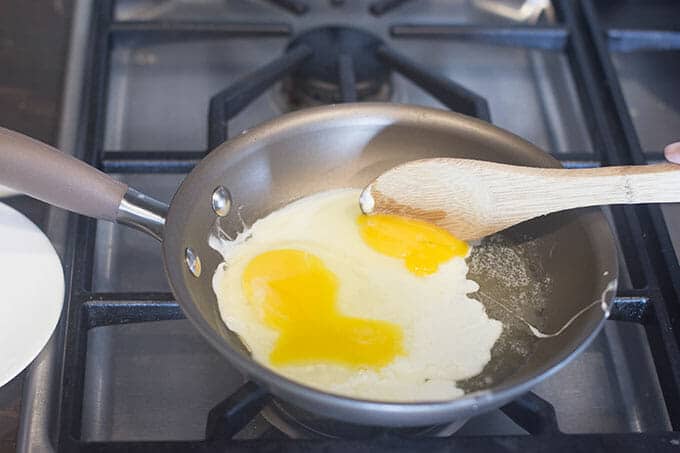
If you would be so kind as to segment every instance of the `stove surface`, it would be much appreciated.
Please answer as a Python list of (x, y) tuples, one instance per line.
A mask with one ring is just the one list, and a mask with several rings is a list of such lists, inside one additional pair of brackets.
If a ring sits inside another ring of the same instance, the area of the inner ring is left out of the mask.
[[(390, 101), (443, 108), (461, 105), (538, 145), (572, 168), (660, 160), (660, 150), (680, 129), (680, 99), (673, 87), (678, 32), (663, 42), (628, 31), (639, 13), (646, 28), (669, 27), (664, 18), (678, 7), (619, 1), (606, 7), (587, 1), (412, 0), (406, 2), (234, 0), (120, 0), (78, 4), (77, 20), (91, 35), (79, 64), (84, 74), (72, 99), (74, 113), (62, 131), (70, 151), (147, 194), (167, 202), (186, 174), (214, 143), (300, 106), (300, 95), (291, 95), (291, 86), (299, 85), (299, 56), (286, 54), (290, 42), (316, 27), (350, 26), (376, 37), (362, 42), (381, 47), (377, 59), (393, 70), (363, 71), (373, 60), (361, 60), (351, 76), (358, 57), (345, 60), (337, 79), (306, 68), (302, 92), (307, 103), (378, 96)], [(48, 396), (27, 403), (20, 451), (133, 451), (181, 451), (203, 447), (210, 410), (234, 393), (251, 385), (199, 336), (175, 305), (163, 272), (159, 246), (137, 231), (71, 216), (63, 254), (73, 276), (62, 344), (33, 368), (30, 389)], [(407, 439), (402, 448), (469, 445), (482, 452), (502, 441), (504, 451), (525, 451), (547, 443), (555, 447), (614, 450), (623, 445), (642, 450), (670, 448), (680, 444), (679, 356), (675, 327), (680, 280), (676, 255), (680, 246), (680, 207), (656, 207), (613, 207), (605, 210), (619, 241), (621, 273), (619, 292), (612, 318), (589, 348), (519, 401), (455, 426), (436, 427), (426, 432), (397, 432), (339, 425), (272, 401), (244, 424), (234, 424), (232, 448), (349, 449), (370, 446), (387, 449), (391, 439)], [(346, 443), (296, 443), (289, 440), (329, 438), (350, 438)], [(210, 120), (226, 117), (230, 120), (216, 125)]]

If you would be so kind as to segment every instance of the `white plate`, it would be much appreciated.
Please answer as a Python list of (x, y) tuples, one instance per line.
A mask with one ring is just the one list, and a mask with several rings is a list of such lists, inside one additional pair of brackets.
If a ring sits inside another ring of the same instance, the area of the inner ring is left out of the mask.
[(24, 216), (7, 205), (0, 203), (0, 386), (4, 385), (28, 366), (44, 347), (54, 330), (61, 314), (64, 296), (64, 278), (61, 263), (52, 245), (40, 229)]

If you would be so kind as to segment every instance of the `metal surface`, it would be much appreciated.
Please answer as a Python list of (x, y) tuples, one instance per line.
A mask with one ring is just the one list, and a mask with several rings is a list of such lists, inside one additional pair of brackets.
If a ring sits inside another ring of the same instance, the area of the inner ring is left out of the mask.
[(374, 35), (361, 29), (344, 26), (323, 26), (300, 33), (288, 46), (288, 50), (302, 45), (312, 50), (311, 55), (292, 75), (287, 81), (285, 90), (288, 96), (300, 104), (303, 98), (313, 99), (317, 104), (328, 104), (343, 101), (343, 93), (348, 90), (348, 78), (353, 78), (350, 90), (354, 90), (359, 100), (367, 100), (377, 95), (389, 81), (391, 71), (376, 58), (376, 50), (383, 42)]
[[(21, 420), (17, 437), (17, 452), (26, 453), (42, 453), (55, 451), (55, 439), (54, 422), (57, 418), (59, 402), (61, 367), (63, 363), (63, 346), (66, 333), (67, 319), (63, 314), (62, 319), (49, 342), (30, 367), (27, 374), (22, 397)], [(91, 31), (90, 17), (92, 4), (85, 0), (75, 0), (73, 8), (73, 24), (69, 41), (69, 51), (64, 79), (63, 98), (61, 109), (57, 148), (65, 152), (77, 155), (77, 129), (80, 122), (80, 102), (84, 86), (84, 70), (88, 36)], [(62, 210), (51, 208), (49, 212), (46, 233), (65, 265), (64, 270), (67, 275), (71, 270), (70, 263), (72, 249), (68, 239), (73, 227), (72, 216)], [(65, 303), (64, 315), (67, 311), (68, 299)]]
[[(460, 383), (469, 394), (451, 401), (402, 403), (354, 399), (331, 394), (293, 382), (253, 360), (238, 337), (224, 326), (212, 287), (212, 278), (202, 277), (202, 258), (214, 270), (219, 263), (208, 246), (206, 226), (214, 223), (212, 208), (195, 200), (212, 198), (213, 188), (229, 180), (236, 194), (248, 191), (243, 203), (249, 210), (237, 220), (251, 224), (285, 202), (332, 187), (363, 186), (387, 168), (409, 160), (437, 156), (464, 157), (522, 165), (559, 166), (556, 161), (531, 144), (490, 124), (461, 115), (408, 105), (357, 103), (303, 110), (270, 121), (216, 149), (188, 175), (173, 198), (166, 220), (166, 205), (134, 190), (127, 190), (115, 221), (137, 228), (162, 241), (165, 267), (173, 292), (190, 320), (231, 362), (277, 396), (304, 409), (352, 423), (401, 427), (429, 425), (464, 419), (499, 406), (524, 393), (591, 342), (609, 313), (618, 274), (615, 241), (603, 214), (596, 210), (582, 210), (546, 216), (516, 226), (478, 246), (470, 259), (470, 276), (485, 290), (477, 295), (492, 317), (501, 319), (507, 327), (492, 351), (492, 359), (481, 374)], [(504, 308), (522, 323), (529, 322), (540, 331), (558, 333), (528, 340), (526, 328), (511, 328), (512, 319), (499, 316), (496, 305)], [(248, 166), (267, 161), (270, 178), (243, 182), (256, 175)], [(529, 292), (510, 283), (518, 266), (525, 271)], [(496, 252), (498, 246), (518, 255), (518, 263), (499, 262), (508, 252)], [(495, 266), (476, 266), (475, 261), (495, 260), (509, 268), (499, 272)], [(89, 176), (82, 166), (63, 169), (84, 177)], [(449, 143), (458, 143), (459, 149), (452, 152)], [(306, 162), (303, 174), (297, 162)], [(108, 219), (107, 213), (94, 214)], [(187, 268), (194, 279), (187, 279)]]
[[(148, 291), (149, 292), (169, 292), (170, 290), (163, 268), (159, 244), (140, 231), (116, 225), (110, 222), (100, 221), (96, 225), (91, 270), (87, 278), (86, 285), (94, 291), (107, 293)], [(185, 175), (172, 173), (173, 174), (119, 174), (113, 175), (125, 183), (158, 200), (168, 204)], [(203, 201), (209, 207), (210, 199)]]
[[(472, 254), (469, 274), (483, 289), (477, 296), (492, 317), (502, 320), (506, 328), (493, 349), (491, 360), (479, 375), (459, 383), (468, 394), (450, 401), (400, 403), (343, 397), (296, 383), (254, 361), (236, 334), (227, 329), (220, 316), (210, 277), (202, 274), (203, 260), (208, 268), (216, 269), (220, 261), (207, 244), (214, 218), (212, 207), (195, 201), (212, 198), (214, 187), (229, 181), (234, 194), (248, 209), (233, 219), (250, 224), (289, 201), (324, 189), (354, 186), (362, 187), (386, 169), (409, 160), (437, 156), (464, 157), (522, 165), (559, 166), (557, 161), (529, 143), (487, 123), (458, 114), (408, 105), (352, 103), (339, 106), (320, 107), (289, 114), (257, 127), (214, 150), (188, 175), (175, 195), (165, 218), (166, 205), (130, 188), (124, 196), (115, 221), (143, 231), (162, 242), (165, 267), (174, 294), (189, 319), (222, 354), (271, 393), (302, 408), (347, 422), (399, 427), (432, 425), (465, 419), (507, 403), (556, 370), (586, 346), (601, 328), (610, 310), (618, 273), (615, 241), (602, 212), (591, 209), (548, 215), (519, 225), (481, 243)], [(250, 167), (266, 162), (270, 178), (260, 179)], [(527, 331), (526, 322), (543, 332), (558, 332), (553, 335), (532, 337)], [(62, 168), (87, 179), (87, 165)], [(513, 275), (522, 268), (528, 284), (518, 288)], [(230, 238), (236, 234), (228, 224), (220, 226)], [(517, 256), (516, 262), (502, 262), (509, 251)], [(108, 176), (108, 182), (101, 190), (121, 184)], [(497, 305), (516, 315), (508, 318), (498, 311)], [(486, 260), (498, 261), (497, 266), (475, 265)], [(110, 219), (106, 212), (91, 214)], [(458, 150), (450, 150), (450, 143), (458, 143)], [(34, 145), (41, 153), (53, 153)], [(301, 172), (299, 162), (307, 164)], [(499, 272), (498, 265), (508, 267)]]
[(119, 206), (116, 218), (116, 222), (144, 232), (150, 235), (159, 241), (163, 241), (163, 235), (168, 207), (166, 204), (152, 198), (133, 189), (128, 189), (124, 195)]
[(642, 149), (648, 153), (658, 152), (662, 151), (665, 145), (680, 138), (680, 94), (677, 90), (675, 74), (680, 72), (680, 50), (674, 50), (663, 52), (656, 50), (617, 52), (612, 54), (612, 60), (621, 84), (627, 107), (639, 138)]
[[(207, 345), (187, 321), (179, 320), (127, 325), (123, 327), (107, 326), (93, 328), (89, 334), (88, 343), (94, 352), (88, 353), (85, 371), (87, 383), (82, 417), (84, 421), (82, 436), (84, 441), (121, 440), (203, 440), (208, 411), (227, 395), (233, 393), (243, 382), (243, 377), (237, 372), (215, 351)], [(140, 341), (148, 346), (143, 349), (139, 348)], [(169, 355), (175, 360), (167, 360)]]
[(385, 14), (394, 9), (411, 0), (378, 0), (372, 2), (369, 6), (369, 10), (373, 15), (378, 16)]
[(231, 196), (228, 190), (224, 186), (220, 185), (213, 192), (211, 199), (211, 204), (213, 211), (217, 216), (222, 217), (226, 216), (229, 212), (231, 208)]
[[(105, 326), (92, 329), (87, 340), (93, 350), (87, 354), (84, 408), (82, 416), (83, 439), (87, 441), (198, 440), (203, 438), (208, 413), (224, 396), (233, 393), (244, 381), (243, 376), (232, 368), (200, 335), (187, 320), (178, 320), (119, 326)], [(575, 358), (563, 370), (539, 384), (535, 389), (536, 394), (554, 404), (559, 429), (566, 433), (595, 433), (648, 432), (669, 430), (670, 426), (655, 377), (649, 368), (652, 358), (644, 339), (644, 329), (631, 323), (607, 322), (604, 331), (584, 353)], [(498, 409), (469, 420), (458, 434), (468, 436), (483, 436), (527, 434), (524, 430)], [(311, 438), (319, 436), (296, 425), (301, 422), (317, 429), (335, 429), (328, 419), (280, 420), (284, 430), (301, 438)], [(255, 417), (237, 438), (258, 438), (266, 429), (267, 421)], [(635, 403), (640, 397), (649, 403), (642, 407)], [(613, 364), (611, 360), (631, 362)]]
[[(592, 152), (592, 145), (569, 64), (564, 54), (554, 49), (538, 51), (543, 61), (541, 66), (532, 65), (528, 59), (529, 49), (500, 47), (483, 43), (436, 39), (409, 39), (391, 35), (390, 26), (395, 23), (440, 23), (444, 21), (486, 28), (513, 25), (514, 21), (491, 15), (468, 2), (439, 0), (408, 3), (378, 18), (366, 13), (366, 5), (361, 2), (348, 2), (339, 9), (318, 1), (307, 14), (300, 16), (281, 14), (279, 9), (262, 3), (243, 1), (234, 6), (217, 0), (209, 0), (189, 7), (187, 3), (178, 1), (163, 2), (163, 8), (150, 1), (117, 1), (116, 14), (119, 20), (167, 21), (172, 20), (234, 20), (289, 21), (295, 34), (323, 24), (343, 23), (370, 31), (391, 47), (432, 72), (446, 77), (485, 98), (495, 124), (519, 135), (548, 151), (563, 153)], [(205, 152), (207, 148), (205, 112), (212, 96), (265, 63), (280, 57), (290, 38), (283, 37), (236, 38), (219, 41), (163, 41), (114, 38), (111, 59), (111, 73), (109, 78), (105, 146), (107, 151), (188, 151)], [(282, 86), (275, 85), (235, 116), (229, 123), (230, 137), (287, 111), (277, 99), (281, 97)], [(401, 76), (394, 76), (391, 101), (437, 107), (444, 105)], [(567, 139), (559, 142), (550, 136), (557, 131)], [(540, 29), (536, 41), (543, 42)]]
[(284, 434), (294, 439), (317, 438), (347, 438), (370, 439), (382, 435), (391, 435), (409, 438), (443, 437), (452, 435), (464, 425), (467, 420), (463, 419), (440, 425), (431, 425), (422, 427), (390, 428), (342, 422), (303, 410), (283, 401), (274, 400), (262, 410), (262, 417)]
[(428, 66), (419, 64), (389, 47), (382, 46), (377, 49), (378, 56), (387, 66), (392, 68), (437, 99), (445, 106), (453, 111), (490, 121), (491, 119), (487, 102), (483, 97), (468, 89), (442, 74), (434, 74), (424, 69)]
[[(607, 289), (617, 274), (616, 246), (603, 214), (595, 209), (548, 216), (513, 229), (504, 240), (542, 272), (530, 276), (536, 286), (550, 280), (549, 288), (541, 286), (528, 304), (513, 307), (545, 331), (556, 331), (585, 306), (592, 307), (560, 336), (528, 343), (524, 332), (506, 328), (506, 336), (498, 342), (493, 359), (478, 379), (466, 385), (473, 392), (451, 402), (401, 404), (344, 398), (299, 385), (254, 362), (236, 335), (226, 329), (219, 315), (209, 272), (197, 279), (184, 266), (185, 250), (189, 248), (202, 257), (203, 267), (214, 270), (222, 259), (206, 243), (215, 216), (209, 206), (195, 201), (210, 198), (214, 186), (227, 183), (236, 203), (243, 206), (239, 216), (232, 216), (221, 224), (229, 236), (240, 230), (242, 220), (249, 224), (296, 198), (330, 188), (363, 186), (385, 169), (407, 160), (436, 156), (468, 157), (525, 165), (554, 166), (558, 163), (533, 145), (488, 124), (444, 111), (408, 106), (363, 103), (314, 108), (286, 115), (257, 127), (217, 148), (188, 175), (175, 195), (168, 214), (163, 252), (167, 275), (176, 298), (191, 321), (228, 360), (275, 395), (308, 410), (350, 422), (387, 426), (420, 426), (467, 418), (504, 404), (529, 389), (589, 343), (606, 319), (602, 307), (611, 305), (613, 293)], [(503, 286), (492, 271), (481, 269), (472, 277), (504, 302), (517, 297), (517, 289)], [(524, 354), (511, 354), (507, 344), (521, 344)], [(534, 243), (532, 250), (520, 252), (524, 243)], [(494, 308), (482, 297), (492, 317)], [(551, 259), (553, 252), (560, 260)]]
[(228, 137), (228, 122), (256, 98), (283, 76), (293, 71), (313, 54), (311, 50), (303, 44), (290, 49), (283, 55), (259, 69), (254, 73), (240, 79), (230, 86), (219, 92), (210, 99), (209, 110), (208, 146), (211, 149), (223, 143)]
[(308, 11), (309, 7), (306, 3), (300, 0), (268, 0), (269, 2), (289, 11), (294, 14), (301, 15)]
[[(288, 39), (276, 37), (322, 23), (347, 23), (373, 31), (403, 53), (426, 64), (487, 98), (494, 122), (555, 153), (567, 166), (638, 163), (633, 145), (611, 137), (622, 137), (621, 105), (609, 101), (618, 79), (600, 71), (604, 54), (592, 52), (594, 43), (606, 39), (601, 24), (585, 19), (580, 7), (589, 1), (557, 2), (559, 23), (543, 21), (565, 31), (566, 43), (561, 48), (562, 33), (549, 31), (560, 48), (541, 52), (527, 64), (528, 49), (481, 44), (495, 28), (505, 29), (515, 21), (481, 11), (477, 2), (424, 1), (408, 3), (378, 19), (366, 14), (366, 5), (350, 1), (329, 8), (315, 1), (305, 16), (288, 15), (264, 2), (208, 0), (200, 2), (141, 0), (119, 0), (113, 9), (116, 20), (130, 22), (131, 29), (112, 36), (111, 61), (101, 38), (120, 25), (108, 21), (109, 2), (79, 2), (95, 8), (94, 33), (73, 41), (94, 50), (81, 79), (67, 78), (68, 85), (87, 88), (85, 110), (71, 109), (73, 120), (65, 123), (74, 150), (96, 164), (156, 198), (168, 201), (182, 177), (206, 153), (205, 112), (210, 96), (263, 63), (280, 55)], [(227, 364), (185, 320), (183, 329), (167, 323), (118, 324), (156, 319), (174, 319), (181, 314), (168, 291), (157, 244), (138, 232), (99, 222), (79, 222), (65, 246), (72, 259), (73, 282), (79, 293), (70, 302), (71, 314), (64, 318), (64, 333), (34, 366), (25, 388), (22, 434), (24, 449), (41, 452), (59, 444), (60, 451), (156, 451), (179, 452), (206, 447), (202, 435), (208, 410), (233, 390), (225, 387), (205, 399), (200, 392), (211, 385), (192, 374), (191, 358), (211, 357), (200, 375), (219, 384)], [(680, 445), (677, 433), (667, 433), (669, 420), (678, 428), (678, 381), (673, 379), (674, 369), (679, 369), (677, 345), (669, 312), (678, 296), (670, 283), (678, 280), (677, 261), (670, 242), (664, 242), (665, 225), (652, 227), (646, 209), (612, 208), (610, 219), (618, 232), (622, 269), (626, 269), (613, 315), (619, 319), (643, 323), (641, 327), (610, 322), (592, 346), (553, 377), (543, 381), (535, 392), (554, 405), (560, 431), (533, 437), (498, 410), (472, 419), (460, 430), (461, 437), (413, 442), (386, 436), (372, 441), (285, 441), (261, 416), (223, 447), (233, 451), (268, 448), (291, 451), (405, 450), (460, 449), (488, 452), (502, 444), (504, 451), (540, 450), (669, 451)], [(115, 393), (84, 393), (82, 376), (84, 368), (83, 337), (92, 324), (79, 322), (83, 313), (125, 341), (101, 342), (86, 346), (88, 355), (107, 357), (99, 363), (113, 373), (86, 373), (85, 386), (100, 378), (113, 384), (127, 374)], [(617, 28), (673, 25), (664, 2), (641, 5), (597, 2), (604, 19), (628, 12), (629, 22), (616, 22)], [(485, 38), (463, 43), (389, 36), (391, 24), (422, 25), (443, 23), (450, 29), (457, 24), (473, 25), (459, 33)], [(233, 134), (285, 111), (275, 86), (229, 122)], [(92, 445), (80, 440), (95, 419), (71, 409), (94, 397), (101, 405), (101, 413), (126, 414), (121, 417), (97, 419), (108, 425)], [(441, 105), (398, 75), (391, 100), (437, 106)], [(276, 27), (227, 27), (230, 31), (215, 33), (194, 25), (175, 28), (173, 22), (219, 23), (276, 21)], [(231, 32), (240, 29), (267, 33), (271, 38), (239, 38)], [(127, 442), (136, 439), (180, 441), (139, 444)], [(520, 30), (529, 50), (539, 45)], [(192, 41), (181, 41), (192, 30), (198, 30)], [(150, 392), (134, 391), (146, 381)], [(113, 345), (111, 355), (99, 346), (103, 344)], [(496, 35), (491, 41), (502, 45), (505, 39)], [(195, 343), (181, 335), (189, 331)], [(74, 106), (72, 93), (64, 99)], [(90, 26), (87, 18), (76, 27)], [(287, 30), (280, 21), (292, 23)]]
[(185, 261), (186, 265), (193, 276), (197, 278), (201, 277), (202, 267), (200, 257), (194, 252), (192, 248), (188, 247), (185, 250)]

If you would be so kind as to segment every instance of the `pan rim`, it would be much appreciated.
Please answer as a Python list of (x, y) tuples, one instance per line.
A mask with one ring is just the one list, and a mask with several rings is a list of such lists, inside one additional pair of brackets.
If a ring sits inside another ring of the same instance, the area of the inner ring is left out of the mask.
[[(360, 423), (388, 426), (412, 426), (425, 425), (455, 419), (457, 410), (464, 410), (467, 417), (501, 405), (524, 393), (539, 382), (557, 372), (585, 349), (601, 331), (607, 318), (605, 311), (594, 327), (576, 347), (563, 350), (559, 359), (548, 362), (520, 383), (501, 382), (491, 388), (468, 393), (456, 399), (440, 401), (389, 402), (355, 398), (326, 392), (291, 380), (235, 350), (212, 328), (194, 306), (188, 291), (182, 283), (181, 266), (168, 266), (170, 257), (180, 256), (177, 242), (163, 241), (162, 252), (165, 271), (172, 290), (186, 316), (212, 346), (249, 378), (281, 397), (307, 409), (311, 408), (297, 402), (313, 401), (340, 410), (334, 417)], [(259, 140), (276, 136), (283, 131), (322, 124), (327, 120), (340, 121), (345, 118), (365, 117), (373, 123), (383, 117), (387, 125), (400, 120), (404, 123), (425, 122), (432, 128), (432, 120), (443, 126), (455, 123), (458, 129), (463, 128), (477, 135), (484, 134), (531, 152), (536, 158), (537, 166), (560, 167), (559, 161), (531, 143), (512, 133), (475, 118), (444, 110), (405, 104), (385, 103), (349, 103), (310, 108), (286, 114), (259, 125), (217, 147), (189, 173), (176, 192), (170, 205), (166, 226), (166, 235), (180, 230), (185, 219), (179, 218), (173, 208), (189, 188), (197, 184), (201, 170), (227, 158), (239, 160), (259, 150), (249, 145)], [(608, 268), (610, 280), (617, 284), (619, 268), (616, 254), (617, 246), (611, 226), (607, 225), (607, 238), (601, 240), (603, 250), (612, 254)], [(610, 291), (601, 297), (609, 310), (613, 302), (614, 292)], [(601, 208), (588, 208), (595, 210), (604, 219)], [(359, 413), (366, 412), (366, 417)]]

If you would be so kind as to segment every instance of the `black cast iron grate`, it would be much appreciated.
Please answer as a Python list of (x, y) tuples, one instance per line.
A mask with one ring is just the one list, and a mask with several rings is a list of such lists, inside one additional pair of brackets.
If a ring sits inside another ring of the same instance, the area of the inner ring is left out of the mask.
[[(91, 290), (96, 221), (72, 215), (70, 225), (71, 245), (65, 257), (72, 271), (68, 287), (68, 319), (61, 399), (61, 415), (57, 433), (59, 452), (178, 452), (275, 450), (280, 451), (437, 451), (514, 452), (558, 450), (593, 451), (677, 451), (680, 441), (680, 393), (679, 310), (680, 271), (659, 206), (612, 207), (622, 252), (631, 275), (632, 288), (617, 296), (611, 319), (641, 323), (645, 327), (674, 431), (657, 433), (607, 434), (561, 434), (552, 404), (530, 393), (501, 409), (531, 435), (521, 436), (493, 436), (408, 439), (387, 433), (371, 439), (299, 440), (283, 439), (234, 440), (230, 438), (256, 414), (267, 399), (266, 392), (249, 382), (213, 409), (206, 423), (206, 440), (171, 442), (82, 442), (80, 429), (88, 329), (99, 326), (184, 318), (170, 293), (96, 293)], [(603, 30), (590, 0), (557, 0), (555, 5), (561, 27), (512, 27), (405, 24), (394, 24), (390, 29), (394, 38), (413, 39), (451, 39), (563, 51), (568, 57), (596, 153), (571, 154), (562, 164), (572, 167), (645, 163), (610, 60), (608, 44), (620, 48), (677, 48), (677, 33), (660, 33), (654, 30)], [(186, 173), (207, 152), (108, 152), (103, 146), (107, 80), (113, 36), (119, 35), (172, 39), (286, 36), (292, 33), (290, 25), (275, 23), (114, 22), (112, 0), (97, 1), (89, 52), (90, 62), (85, 81), (88, 104), (83, 106), (82, 118), (91, 118), (81, 130), (79, 154), (87, 161), (110, 173)], [(281, 58), (257, 70), (251, 77), (225, 90), (230, 95), (215, 98), (218, 119), (224, 130), (210, 140), (215, 143), (226, 137), (226, 121), (284, 74), (309, 56), (307, 51), (293, 49)], [(450, 91), (453, 83), (428, 72), (384, 45), (377, 51), (384, 62), (404, 74), (450, 107), (447, 98), (471, 102), (475, 108), (467, 113), (485, 116), (485, 101), (474, 93)], [(304, 14), (309, 7), (298, 0), (271, 0), (297, 14)], [(375, 1), (369, 9), (378, 16), (404, 1)], [(333, 5), (341, 7), (343, 2), (334, 0)]]
[[(368, 6), (368, 11), (375, 16), (380, 16), (393, 10), (408, 2), (412, 2), (414, 0), (378, 0), (371, 2)], [(295, 15), (305, 15), (310, 9), (309, 3), (302, 0), (266, 0)], [(337, 7), (342, 6), (345, 2), (345, 0), (330, 0), (331, 4)]]
[[(388, 77), (390, 69), (399, 73), (430, 94), (451, 110), (491, 122), (488, 106), (484, 98), (449, 79), (432, 72), (386, 45), (379, 39), (364, 31), (352, 27), (326, 26), (306, 31), (291, 42), (285, 54), (244, 77), (211, 98), (209, 109), (208, 134), (208, 148), (213, 149), (228, 139), (228, 122), (253, 100), (261, 95), (276, 82), (289, 74), (294, 74), (296, 79), (307, 78), (321, 79), (328, 84), (339, 84), (339, 96), (325, 99), (325, 103), (357, 101), (359, 87), (366, 84), (365, 80), (375, 79), (376, 83)], [(338, 61), (331, 61), (336, 54)]]

